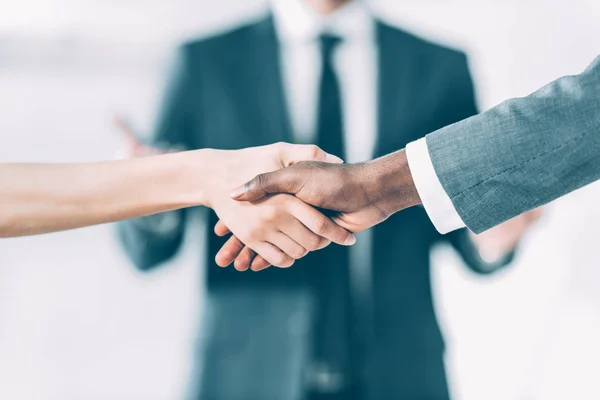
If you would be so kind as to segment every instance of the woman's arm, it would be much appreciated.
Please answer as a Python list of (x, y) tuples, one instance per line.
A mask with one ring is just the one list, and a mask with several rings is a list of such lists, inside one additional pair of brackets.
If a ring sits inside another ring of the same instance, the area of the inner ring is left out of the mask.
[(12, 237), (45, 233), (110, 222), (198, 205), (210, 206), (241, 241), (264, 258), (269, 264), (286, 267), (310, 251), (324, 247), (332, 241), (346, 245), (353, 244), (355, 240), (352, 234), (337, 225), (323, 214), (291, 195), (276, 195), (255, 203), (233, 201), (229, 194), (230, 188), (240, 184), (260, 173), (275, 171), (300, 161), (342, 162), (316, 147), (280, 143), (274, 145), (230, 151), (208, 149), (155, 156), (130, 160), (83, 164), (0, 164), (0, 237)]
[[(0, 164), (0, 237), (9, 237), (31, 235), (76, 228), (136, 217), (205, 203), (202, 183), (198, 178), (208, 173), (207, 166), (195, 161), (193, 168), (186, 159), (191, 159), (191, 154), (180, 153), (122, 161), (76, 164)], [(192, 156), (201, 160), (204, 155), (199, 152)]]

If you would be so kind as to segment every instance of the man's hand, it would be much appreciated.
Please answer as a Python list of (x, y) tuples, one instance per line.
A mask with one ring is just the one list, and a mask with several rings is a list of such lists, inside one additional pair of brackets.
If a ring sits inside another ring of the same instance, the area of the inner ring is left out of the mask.
[(471, 234), (471, 238), (478, 250), (483, 260), (491, 263), (496, 262), (501, 259), (513, 250), (522, 237), (534, 226), (541, 217), (543, 212), (541, 207), (523, 214), (478, 235)]
[[(266, 198), (276, 193), (291, 193), (304, 202), (333, 212), (333, 221), (352, 232), (359, 232), (383, 221), (397, 211), (420, 203), (420, 199), (414, 186), (404, 151), (400, 151), (367, 163), (345, 165), (341, 164), (329, 164), (321, 162), (302, 162), (274, 172), (262, 174), (234, 190), (230, 195), (237, 201), (256, 201)], [(217, 258), (222, 262), (228, 264), (234, 261), (237, 269), (246, 269), (248, 263), (252, 261), (252, 269), (256, 271), (268, 267), (264, 260), (253, 261), (239, 241), (233, 238), (218, 253)], [(221, 236), (228, 232), (226, 224), (218, 223), (214, 231)]]
[(404, 151), (400, 151), (370, 162), (357, 164), (332, 164), (320, 162), (302, 162), (274, 172), (261, 174), (233, 191), (230, 196), (237, 201), (256, 201), (277, 193), (289, 193), (311, 205), (335, 212), (333, 219), (341, 226), (353, 232), (358, 232), (380, 223), (397, 211), (421, 203), (412, 179)]

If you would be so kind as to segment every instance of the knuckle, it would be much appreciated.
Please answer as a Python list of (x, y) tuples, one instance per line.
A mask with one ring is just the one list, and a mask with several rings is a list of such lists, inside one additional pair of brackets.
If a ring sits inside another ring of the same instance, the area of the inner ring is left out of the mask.
[(262, 226), (260, 225), (255, 225), (257, 226), (253, 226), (246, 228), (246, 230), (240, 236), (240, 238), (243, 243), (250, 244), (252, 238), (257, 240), (263, 237), (264, 235), (264, 230)]
[(270, 206), (272, 207), (266, 207), (262, 213), (262, 217), (263, 221), (268, 222), (275, 222), (277, 219), (279, 212), (278, 214), (278, 210), (276, 207)]
[(325, 217), (321, 216), (316, 218), (315, 218), (313, 222), (313, 228), (315, 233), (319, 234), (324, 233), (327, 227), (327, 221)]
[(314, 159), (318, 159), (321, 154), (321, 150), (318, 146), (314, 145), (309, 145), (308, 150), (309, 156)]
[(248, 183), (249, 189), (254, 189), (262, 187), (266, 182), (267, 181), (266, 176), (265, 174), (259, 174)]

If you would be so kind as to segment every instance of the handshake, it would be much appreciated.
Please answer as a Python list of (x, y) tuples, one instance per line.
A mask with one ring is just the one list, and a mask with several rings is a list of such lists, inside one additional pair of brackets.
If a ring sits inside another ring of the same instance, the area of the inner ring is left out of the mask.
[[(169, 195), (170, 209), (202, 205), (212, 208), (220, 219), (213, 230), (220, 236), (232, 235), (216, 255), (216, 263), (223, 268), (233, 263), (238, 271), (259, 271), (271, 266), (288, 267), (311, 251), (320, 250), (333, 243), (350, 247), (356, 240), (353, 233), (362, 231), (382, 222), (396, 212), (420, 204), (421, 200), (411, 174), (405, 150), (400, 150), (371, 161), (355, 164), (344, 164), (342, 160), (313, 145), (277, 144), (238, 150), (219, 150), (209, 149), (179, 152), (163, 158), (169, 171), (170, 191), (160, 187), (157, 191)], [(537, 208), (478, 235), (471, 234), (471, 240), (485, 261), (494, 262), (512, 250), (522, 236), (539, 218), (541, 211)], [(125, 133), (128, 157), (134, 158), (155, 155), (165, 151), (143, 145), (123, 122), (120, 130)]]
[[(353, 232), (359, 232), (383, 221), (395, 212), (421, 203), (410, 173), (404, 149), (376, 160), (358, 164), (345, 164), (338, 157), (328, 154), (315, 145), (277, 144), (231, 151), (207, 149), (173, 154), (182, 170), (178, 175), (187, 177), (188, 181), (178, 186), (187, 188), (182, 205), (202, 205), (212, 208), (220, 219), (214, 229), (218, 236), (232, 235), (216, 256), (216, 263), (224, 268), (234, 262), (235, 269), (259, 271), (271, 266), (288, 267), (311, 251), (321, 250), (332, 243), (348, 246), (356, 242)], [(144, 146), (130, 132), (127, 136), (129, 157), (154, 155), (162, 151)]]
[[(325, 152), (316, 146), (280, 143), (272, 145), (232, 151), (212, 150), (200, 150), (203, 160), (210, 159), (211, 170), (195, 178), (204, 180), (207, 188), (202, 195), (202, 203), (214, 210), (220, 219), (214, 229), (218, 236), (232, 235), (216, 256), (217, 264), (224, 267), (234, 263), (235, 269), (259, 271), (270, 266), (288, 267), (311, 251), (323, 249), (332, 243), (348, 246), (355, 243), (354, 232), (359, 232), (383, 221), (395, 212), (420, 203), (403, 150), (380, 159), (360, 164), (343, 164), (342, 160)], [(187, 165), (194, 167), (192, 160)]]
[(231, 172), (221, 181), (228, 184), (219, 186), (227, 190), (227, 198), (216, 189), (210, 194), (217, 198), (209, 204), (221, 219), (214, 228), (218, 236), (234, 233), (215, 257), (217, 264), (224, 267), (234, 262), (235, 269), (242, 271), (249, 269), (259, 271), (269, 266), (288, 267), (311, 251), (323, 249), (332, 242), (348, 246), (354, 244), (356, 240), (352, 233), (364, 230), (385, 220), (395, 212), (420, 203), (403, 150), (373, 161), (357, 164), (345, 164), (337, 157), (327, 154), (317, 146), (304, 146), (281, 143), (270, 146), (241, 150), (243, 157), (237, 156), (227, 170)]

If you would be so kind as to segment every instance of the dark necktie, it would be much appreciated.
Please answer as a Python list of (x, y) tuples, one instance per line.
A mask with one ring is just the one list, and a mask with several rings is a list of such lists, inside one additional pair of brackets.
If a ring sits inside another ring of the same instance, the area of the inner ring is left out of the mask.
[[(318, 301), (315, 334), (315, 357), (321, 370), (320, 374), (329, 384), (320, 385), (320, 391), (333, 393), (347, 390), (350, 383), (350, 342), (350, 274), (348, 261), (349, 257), (348, 248), (331, 243), (327, 248), (312, 255), (311, 260), (313, 275), (312, 279)], [(322, 63), (322, 71), (319, 89), (317, 125), (317, 145), (327, 152), (344, 158), (344, 131), (340, 88), (333, 64), (333, 54), (341, 39), (330, 35), (321, 35), (320, 40)]]
[(322, 72), (319, 89), (317, 124), (317, 143), (322, 149), (343, 159), (344, 155), (343, 121), (340, 89), (338, 78), (333, 66), (333, 55), (336, 48), (341, 42), (340, 38), (329, 35), (322, 35), (320, 38), (320, 45), (322, 60)]

